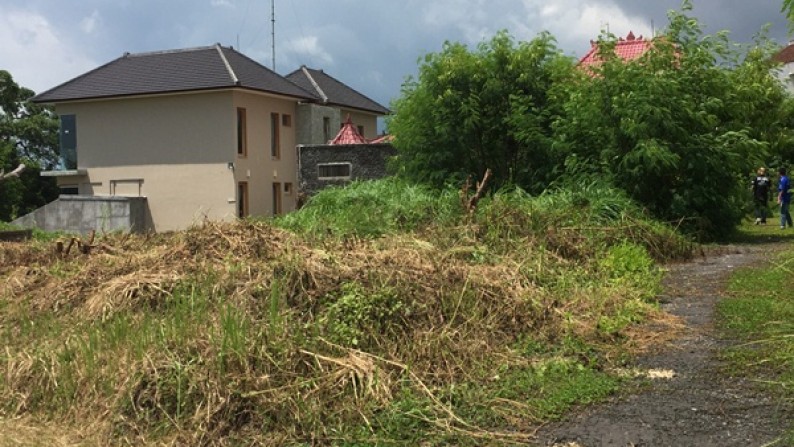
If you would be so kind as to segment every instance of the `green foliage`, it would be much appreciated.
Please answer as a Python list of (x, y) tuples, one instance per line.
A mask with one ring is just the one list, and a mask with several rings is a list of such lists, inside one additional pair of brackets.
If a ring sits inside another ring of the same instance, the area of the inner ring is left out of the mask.
[(54, 180), (50, 178), (42, 178), (39, 174), (41, 169), (50, 169), (56, 166), (58, 162), (57, 146), (58, 132), (58, 122), (51, 110), (29, 101), (34, 95), (31, 90), (18, 86), (7, 71), (0, 70), (0, 170), (10, 172), (22, 162), (28, 167), (19, 178), (8, 178), (0, 182), (0, 221), (8, 221), (25, 214), (55, 199), (59, 192)]
[(557, 145), (574, 159), (569, 162), (590, 167), (595, 172), (609, 179), (660, 218), (672, 221), (683, 219), (682, 227), (707, 237), (725, 238), (740, 220), (747, 189), (737, 178), (769, 155), (768, 135), (776, 132), (776, 111), (783, 102), (782, 88), (770, 73), (769, 52), (758, 45), (740, 63), (725, 35), (703, 36), (696, 21), (681, 13), (671, 13), (670, 25), (664, 37), (655, 39), (652, 49), (637, 61), (628, 62), (609, 57), (600, 67), (595, 68), (593, 78), (570, 83), (565, 109), (556, 126)]
[(628, 63), (615, 56), (616, 36), (608, 35), (599, 38), (599, 55), (604, 63), (587, 71), (574, 69), (570, 60), (560, 55), (551, 36), (544, 34), (531, 41), (515, 43), (505, 31), (471, 51), (464, 45), (447, 42), (440, 53), (427, 55), (420, 63), (418, 79), (408, 79), (393, 106), (395, 113), (388, 124), (400, 153), (397, 164), (399, 174), (438, 186), (451, 182), (458, 184), (468, 175), (481, 176), (486, 168), (492, 168), (494, 189), (514, 184), (536, 195), (554, 184), (577, 185), (599, 179), (623, 190), (655, 216), (703, 239), (726, 239), (741, 219), (746, 197), (746, 173), (761, 165), (784, 164), (794, 155), (790, 129), (794, 126), (794, 106), (773, 74), (776, 46), (761, 32), (752, 45), (740, 46), (728, 40), (727, 33), (704, 36), (697, 21), (687, 15), (692, 3), (684, 2), (682, 12), (671, 12), (669, 26), (642, 57)]
[(551, 85), (556, 78), (570, 75), (573, 65), (570, 59), (561, 55), (550, 35), (545, 33), (530, 42), (517, 43), (503, 30), (472, 52), (462, 44), (445, 42), (442, 52), (425, 56), (419, 68), (418, 79), (409, 79), (403, 86), (401, 97), (392, 104), (395, 113), (388, 122), (389, 130), (396, 136), (395, 145), (400, 152), (397, 163), (400, 173), (414, 179), (440, 186), (451, 180), (457, 182), (472, 174), (480, 178), (487, 168), (491, 168), (497, 185), (513, 182), (531, 190), (545, 184), (552, 172), (545, 170), (551, 163), (551, 122), (555, 113), (554, 104), (548, 97)]
[(320, 238), (329, 237), (373, 237), (412, 230), (432, 222), (441, 224), (455, 220), (461, 213), (457, 195), (452, 189), (439, 193), (427, 187), (396, 178), (388, 178), (376, 181), (356, 182), (344, 187), (324, 189), (310, 199), (308, 203), (298, 211), (276, 218), (276, 225), (304, 234)]
[(339, 295), (331, 298), (326, 309), (319, 317), (319, 323), (325, 330), (331, 340), (345, 346), (365, 348), (370, 345), (373, 334), (380, 334), (389, 333), (394, 328), (404, 324), (404, 317), (410, 312), (405, 303), (401, 301), (396, 291), (386, 288), (379, 288), (373, 291), (366, 289), (356, 282), (342, 284)]

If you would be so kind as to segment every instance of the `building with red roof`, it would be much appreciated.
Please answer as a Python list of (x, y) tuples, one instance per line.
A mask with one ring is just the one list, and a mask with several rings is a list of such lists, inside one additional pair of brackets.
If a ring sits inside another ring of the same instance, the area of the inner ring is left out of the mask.
[[(652, 41), (644, 38), (642, 35), (635, 37), (634, 33), (630, 31), (628, 35), (624, 38), (619, 38), (615, 44), (614, 51), (615, 55), (624, 61), (631, 61), (637, 59), (647, 52), (652, 47)], [(603, 61), (599, 54), (599, 42), (591, 41), (591, 48), (587, 54), (579, 60), (579, 66), (585, 68), (600, 66)]]

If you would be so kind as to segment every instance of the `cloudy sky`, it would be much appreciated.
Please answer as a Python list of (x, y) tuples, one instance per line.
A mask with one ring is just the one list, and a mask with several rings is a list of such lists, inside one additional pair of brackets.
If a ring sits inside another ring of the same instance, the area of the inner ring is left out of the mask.
[[(680, 8), (681, 0), (275, 0), (276, 71), (284, 75), (303, 65), (321, 69), (386, 106), (398, 95), (405, 77), (416, 73), (418, 58), (427, 53), (439, 51), (444, 40), (462, 42), (472, 46), (493, 36), (496, 31), (506, 28), (517, 40), (529, 40), (542, 31), (552, 32), (565, 54), (581, 57), (602, 28), (617, 35), (648, 34), (667, 25), (666, 11)], [(223, 44), (230, 45), (267, 66), (271, 66), (271, 0), (0, 0), (0, 68), (10, 72), (17, 83), (39, 93), (127, 53)], [(788, 41), (786, 23), (780, 11), (782, 0), (694, 0), (694, 12), (708, 33), (730, 29), (733, 41), (749, 41), (766, 24), (770, 24), (769, 35), (783, 45)]]

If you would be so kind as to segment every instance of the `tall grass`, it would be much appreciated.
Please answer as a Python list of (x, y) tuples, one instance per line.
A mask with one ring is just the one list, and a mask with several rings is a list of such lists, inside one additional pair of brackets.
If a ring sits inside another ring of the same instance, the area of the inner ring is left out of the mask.
[(342, 237), (347, 236), (366, 237), (374, 237), (401, 232), (408, 232), (432, 223), (444, 225), (457, 220), (461, 214), (456, 192), (450, 189), (439, 192), (424, 186), (415, 184), (396, 178), (389, 178), (384, 180), (374, 181), (356, 182), (344, 187), (334, 187), (323, 190), (313, 197), (308, 202), (300, 211), (277, 218), (274, 224), (299, 233), (316, 237)]

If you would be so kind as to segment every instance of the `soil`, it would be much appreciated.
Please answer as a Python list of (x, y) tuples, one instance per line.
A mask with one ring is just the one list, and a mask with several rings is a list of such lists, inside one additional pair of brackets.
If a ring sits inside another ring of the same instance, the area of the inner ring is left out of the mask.
[(686, 326), (683, 336), (674, 342), (673, 346), (638, 359), (637, 368), (644, 370), (674, 371), (673, 377), (651, 379), (651, 384), (638, 394), (621, 396), (603, 404), (585, 409), (564, 421), (546, 426), (538, 434), (539, 445), (561, 447), (647, 447), (672, 446), (724, 447), (781, 446), (781, 437), (794, 419), (794, 409), (783, 406), (771, 396), (761, 393), (756, 384), (745, 379), (725, 376), (720, 367), (717, 351), (738, 342), (720, 338), (714, 329), (715, 305), (721, 297), (728, 275), (737, 268), (765, 262), (771, 246), (738, 246), (727, 249), (721, 254), (707, 256), (694, 262), (671, 266), (665, 280), (665, 292), (660, 298), (665, 310), (682, 318)]

